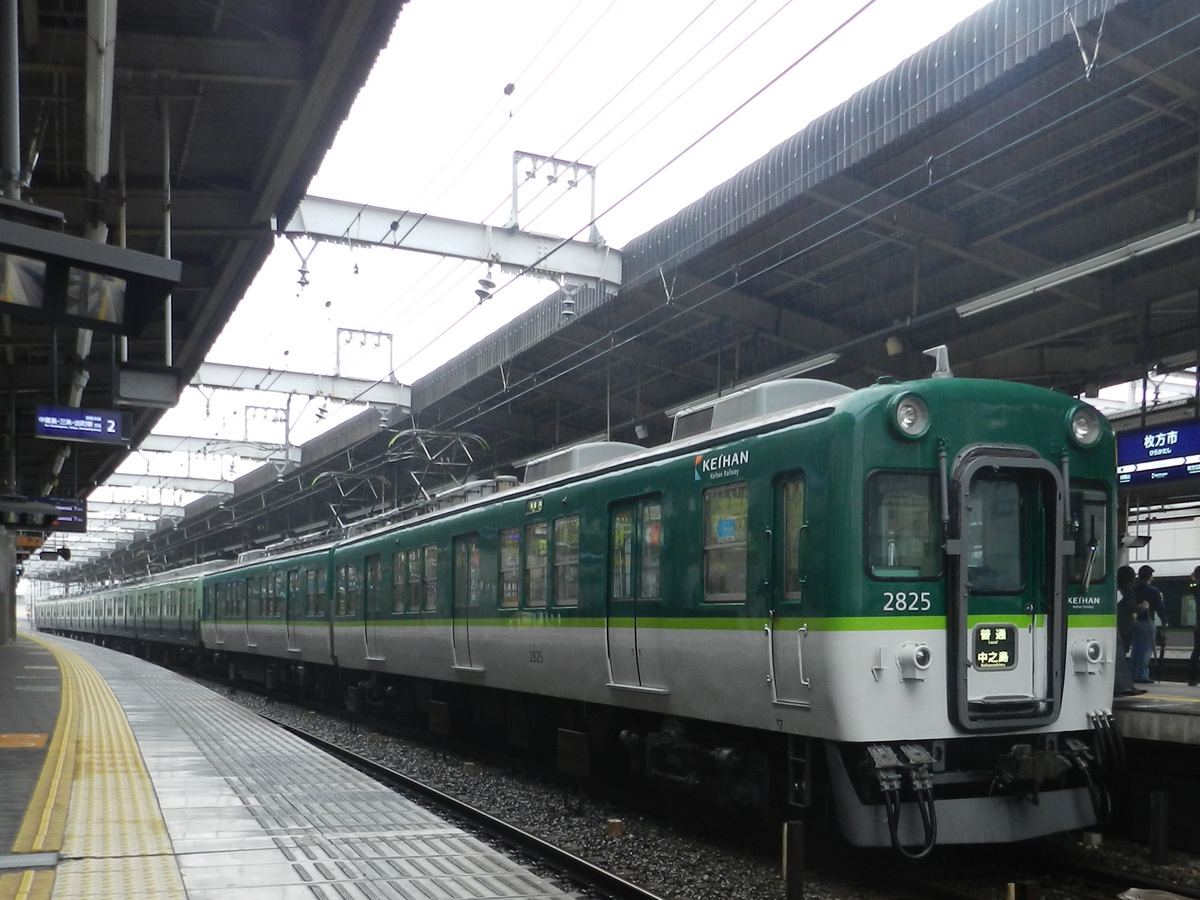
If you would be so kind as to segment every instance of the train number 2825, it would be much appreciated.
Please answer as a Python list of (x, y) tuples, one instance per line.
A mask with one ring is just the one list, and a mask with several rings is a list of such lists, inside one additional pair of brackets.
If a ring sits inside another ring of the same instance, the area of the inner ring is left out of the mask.
[(884, 612), (923, 612), (931, 609), (930, 592), (926, 591), (921, 592), (885, 591), (883, 595), (885, 599)]

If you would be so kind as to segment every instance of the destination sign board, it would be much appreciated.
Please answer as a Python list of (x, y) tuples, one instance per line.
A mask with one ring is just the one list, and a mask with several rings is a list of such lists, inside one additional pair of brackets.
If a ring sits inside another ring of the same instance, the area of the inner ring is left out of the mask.
[(124, 445), (129, 443), (129, 428), (126, 414), (118, 411), (39, 406), (36, 411), (35, 433), (37, 437), (71, 441)]

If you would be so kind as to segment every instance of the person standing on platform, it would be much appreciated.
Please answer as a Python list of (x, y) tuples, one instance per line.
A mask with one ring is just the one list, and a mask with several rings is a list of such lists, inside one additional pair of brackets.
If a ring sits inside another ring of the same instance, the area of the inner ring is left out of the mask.
[(1166, 614), (1160, 590), (1152, 586), (1154, 570), (1150, 565), (1142, 565), (1137, 572), (1137, 581), (1134, 589), (1135, 611), (1136, 616), (1132, 657), (1133, 677), (1134, 683), (1153, 683), (1150, 677), (1149, 664), (1154, 652), (1155, 616), (1166, 626)]
[(1193, 632), (1193, 646), (1189, 661), (1189, 686), (1197, 685), (1200, 672), (1200, 599), (1197, 595), (1200, 591), (1200, 565), (1196, 565), (1191, 574), (1191, 584), (1193, 600), (1193, 613), (1194, 617)]
[(1135, 627), (1135, 611), (1134, 590), (1136, 578), (1133, 568), (1125, 565), (1117, 570), (1118, 599), (1117, 604), (1117, 628), (1118, 648), (1114, 686), (1114, 696), (1128, 696), (1144, 693), (1144, 691), (1134, 688), (1130, 655)]

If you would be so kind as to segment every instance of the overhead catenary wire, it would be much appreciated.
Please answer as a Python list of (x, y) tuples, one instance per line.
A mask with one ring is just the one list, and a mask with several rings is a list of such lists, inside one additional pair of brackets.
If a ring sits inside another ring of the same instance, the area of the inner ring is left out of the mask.
[(723, 116), (663, 163), (594, 218), (568, 237), (561, 240), (534, 262), (493, 291), (493, 295), (499, 294), (555, 252), (559, 247), (576, 238), (593, 224), (615, 209), (665, 171), (783, 78), (839, 34), (874, 4), (876, 0), (867, 1), (777, 74)]
[[(420, 204), (421, 199), (466, 149), (471, 141), (494, 115), (508, 95), (507, 90), (489, 109), (433, 176), (425, 182), (425, 186), (417, 196), (413, 205), (434, 208), (445, 196), (452, 187), (457, 177), (449, 179), (442, 191), (427, 204)], [(525, 95), (521, 103), (506, 116), (499, 125), (470, 158), (456, 169), (460, 173), (464, 172), (474, 164), (488, 147), (492, 145), (505, 130), (511, 120), (548, 81), (566, 56), (565, 54), (548, 72), (543, 75)], [(551, 45), (570, 20), (584, 7), (585, 0), (579, 0), (551, 32), (510, 84), (520, 83), (536, 61)], [(394, 240), (398, 246), (403, 246), (403, 241), (428, 213), (422, 211), (412, 222), (404, 235), (397, 236)], [(436, 271), (445, 261), (439, 260), (433, 263), (417, 278), (412, 287), (416, 286)], [(589, 32), (608, 12), (618, 0), (613, 0), (583, 31), (584, 35)], [(368, 326), (378, 321), (382, 316), (378, 315), (367, 322)], [(421, 312), (434, 302), (434, 298), (421, 307)], [(382, 241), (387, 235), (379, 235), (378, 240)], [(427, 296), (438, 287), (436, 283)]]
[[(593, 121), (598, 114), (608, 107), (645, 72), (716, 4), (717, 0), (712, 0), (686, 24), (648, 61), (604, 102), (599, 109), (590, 115), (588, 122)], [(463, 321), (478, 305), (473, 304), (449, 326), (441, 330), (434, 336), (427, 340), (398, 364), (395, 369), (401, 368), (426, 352), (455, 326)], [(715, 36), (710, 38), (666, 79), (648, 91), (645, 97), (630, 112), (638, 110), (666, 84), (683, 70), (705, 49), (712, 46)], [(440, 281), (427, 294), (431, 299), (417, 307), (410, 308), (404, 321), (412, 320), (420, 312), (428, 308), (440, 297), (445, 297), (449, 290), (434, 298), (433, 293), (441, 285)], [(732, 49), (687, 88), (671, 101), (664, 105), (663, 109), (668, 108), (689, 90), (694, 87), (718, 66), (729, 58), (733, 51)], [(784, 4), (753, 30), (750, 35), (756, 34), (779, 14), (792, 0), (784, 0)], [(717, 36), (723, 33), (758, 1), (753, 0), (717, 32)], [(552, 155), (557, 155), (567, 143), (581, 132), (587, 123), (584, 123), (571, 136), (564, 140)], [(505, 197), (500, 200), (484, 220), (495, 214), (507, 203), (509, 198)], [(469, 278), (470, 274), (464, 274), (453, 282), (452, 288), (460, 285)], [(616, 129), (610, 129), (594, 142), (592, 146), (596, 145)], [(546, 191), (548, 186), (543, 186), (535, 197), (533, 202)], [(748, 37), (737, 44), (734, 50), (739, 49)], [(641, 133), (641, 128), (633, 134)]]
[[(689, 84), (662, 105), (656, 115), (650, 117), (634, 130), (617, 145), (593, 164), (598, 167), (607, 163), (633, 140), (640, 135), (666, 111), (697, 87), (780, 15), (793, 0), (784, 0), (783, 4), (761, 22)], [(629, 121), (631, 116), (638, 111), (699, 57), (700, 53), (712, 46), (713, 40), (723, 34), (744, 14), (753, 6), (753, 1), (736, 16), (711, 40), (694, 53), (656, 86), (647, 92), (644, 98), (624, 115), (621, 123), (604, 133), (589, 146), (577, 154), (577, 162), (587, 156), (595, 149), (621, 125)], [(565, 140), (554, 155), (561, 153), (567, 144)], [(547, 210), (543, 210), (531, 221), (535, 221)], [(539, 196), (548, 188), (543, 186)], [(551, 205), (560, 201), (561, 195)], [(536, 201), (536, 196), (530, 203)]]
[[(656, 61), (690, 29), (716, 4), (718, 0), (710, 0), (710, 2), (686, 24), (646, 63), (605, 101), (598, 110), (590, 114), (588, 122), (593, 121), (598, 114), (606, 109)], [(425, 299), (412, 307), (406, 312), (406, 318), (399, 321), (410, 321), (430, 307), (437, 299), (433, 293), (442, 285), (441, 281), (428, 291)], [(428, 350), (435, 342), (446, 334), (448, 330), (442, 330), (436, 337), (428, 340), (399, 364), (397, 368), (407, 364)], [(522, 106), (531, 98), (533, 93), (544, 84), (561, 63), (571, 55), (578, 45), (578, 40), (567, 53), (562, 56), (559, 61), (542, 80), (528, 98), (523, 101)], [(483, 217), (483, 222), (494, 215), (508, 203), (510, 198), (506, 196), (499, 200), (489, 213)], [(730, 23), (726, 23), (718, 33), (723, 33), (729, 26), (734, 21), (746, 12), (758, 0), (753, 0), (750, 4), (742, 9)], [(586, 121), (573, 135), (561, 144), (559, 149), (551, 155), (556, 155), (567, 142), (579, 134), (587, 124)], [(640, 109), (646, 101), (658, 89), (651, 89), (645, 98), (635, 106), (634, 110)], [(454, 286), (460, 285), (469, 278), (469, 274), (464, 274), (454, 281)], [(711, 45), (712, 38), (701, 47), (701, 51)], [(460, 322), (467, 317), (465, 315), (459, 317), (456, 322)], [(588, 30), (589, 32), (599, 20), (598, 18)], [(541, 195), (546, 190), (544, 186), (537, 196)], [(605, 13), (614, 5), (610, 4)], [(476, 307), (472, 306), (467, 312), (471, 311)], [(784, 6), (791, 0), (785, 0)], [(471, 162), (478, 158), (478, 153)], [(402, 238), (398, 243), (402, 246)], [(444, 293), (437, 296), (446, 296)], [(676, 72), (681, 71), (681, 66)], [(525, 72), (529, 68), (527, 64)], [(413, 227), (417, 225), (414, 221)], [(611, 133), (611, 129), (606, 134)]]

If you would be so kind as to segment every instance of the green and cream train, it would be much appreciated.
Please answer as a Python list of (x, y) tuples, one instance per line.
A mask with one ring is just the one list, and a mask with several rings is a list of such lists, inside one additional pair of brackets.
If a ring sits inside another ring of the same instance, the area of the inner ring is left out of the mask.
[(1027, 385), (955, 378), (942, 365), (932, 378), (852, 390), (821, 380), (776, 380), (680, 411), (672, 441), (653, 448), (604, 441), (569, 448), (529, 464), (525, 478), (472, 483), (436, 499), (433, 509), (319, 546), (264, 554), (37, 605), (37, 627), (153, 652), (189, 648), (274, 687), (344, 692), (359, 707), (426, 722), (438, 731), (482, 730), (519, 747), (548, 748), (575, 770), (603, 768), (746, 810), (830, 810), (850, 843), (924, 853), (937, 842), (1003, 842), (1090, 825), (1106, 814), (1105, 775), (1120, 753), (1111, 723), (1115, 644), (1115, 447), (1111, 426), (1090, 407), (1072, 397)]

